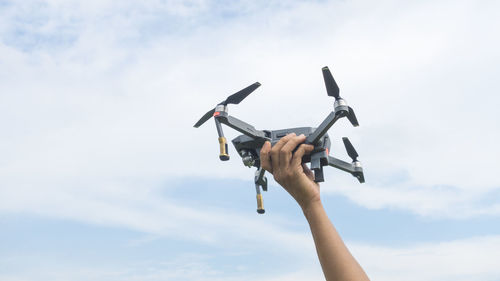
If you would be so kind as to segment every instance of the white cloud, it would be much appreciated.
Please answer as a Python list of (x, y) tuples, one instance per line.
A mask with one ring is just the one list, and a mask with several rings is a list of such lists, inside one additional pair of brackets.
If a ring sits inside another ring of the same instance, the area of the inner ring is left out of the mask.
[(157, 261), (147, 261), (133, 264), (129, 264), (125, 267), (121, 266), (108, 267), (104, 266), (90, 266), (65, 264), (62, 269), (60, 261), (54, 261), (54, 264), (46, 264), (45, 267), (30, 268), (18, 275), (10, 275), (0, 273), (0, 278), (6, 281), (55, 280), (55, 281), (71, 279), (76, 281), (81, 280), (122, 280), (126, 281), (141, 280), (153, 281), (158, 280), (166, 280), (179, 281), (183, 280), (204, 281), (227, 280), (253, 280), (257, 279), (265, 281), (286, 280), (322, 280), (322, 275), (321, 271), (305, 268), (298, 270), (291, 270), (287, 273), (277, 274), (269, 274), (259, 268), (250, 269), (240, 268), (235, 268), (233, 273), (224, 272), (219, 269), (215, 268), (207, 263), (207, 257), (200, 257), (189, 255), (185, 255), (176, 259)]
[[(219, 243), (223, 237), (234, 237), (225, 243), (260, 242), (263, 248), (303, 257), (304, 253), (316, 262), (309, 234), (288, 231), (278, 217), (265, 224), (252, 215), (228, 214), (219, 209), (173, 201), (158, 194), (174, 179), (195, 177), (251, 179), (254, 173), (241, 165), (233, 149), (230, 163), (222, 163), (217, 160), (218, 146), (212, 121), (196, 130), (191, 127), (200, 116), (227, 95), (258, 80), (264, 85), (243, 103), (230, 109), (231, 113), (261, 129), (317, 125), (333, 106), (325, 94), (320, 68), (329, 64), (341, 88), (342, 93), (355, 109), (362, 127), (353, 129), (343, 123), (333, 128), (333, 153), (347, 159), (339, 138), (350, 135), (364, 162), (368, 184), (358, 186), (354, 178), (328, 169), (327, 182), (322, 185), (323, 193), (339, 193), (368, 208), (396, 208), (431, 217), (458, 218), (500, 214), (500, 202), (492, 197), (500, 186), (496, 173), (500, 156), (497, 105), (500, 39), (491, 29), (498, 24), (498, 3), (469, 1), (402, 3), (394, 1), (298, 2), (291, 4), (237, 1), (225, 8), (213, 1), (156, 1), (144, 3), (121, 1), (26, 1), (0, 7), (0, 179), (0, 212), (32, 214), (128, 228), (155, 235), (180, 237), (205, 243)], [(373, 280), (450, 280), (494, 280), (500, 273), (493, 262), (498, 260), (498, 236), (394, 248), (348, 243)], [(222, 280), (222, 274), (200, 262), (182, 268), (177, 263), (158, 265), (150, 272), (121, 270), (68, 268), (66, 273), (56, 266), (45, 270), (61, 274), (45, 276), (51, 280), (79, 280), (71, 273), (80, 272), (83, 279), (178, 280), (187, 276), (194, 280)], [(310, 280), (323, 278), (316, 263), (297, 272), (260, 280)], [(30, 274), (0, 277), (4, 280), (41, 280)], [(239, 276), (238, 280), (253, 280), (255, 276)], [(228, 139), (238, 135), (227, 128)]]
[[(347, 99), (357, 112), (362, 127), (354, 130), (342, 125), (332, 130), (332, 136), (350, 135), (358, 148), (370, 181), (379, 183), (358, 187), (352, 178), (345, 184), (353, 189), (336, 189), (366, 207), (397, 207), (425, 215), (448, 209), (451, 217), (461, 205), (462, 216), (498, 214), (496, 202), (478, 209), (477, 199), (500, 186), (495, 175), (499, 150), (496, 145), (500, 136), (494, 129), (499, 120), (494, 107), (498, 102), (493, 74), (498, 72), (498, 38), (483, 31), (498, 23), (493, 14), (495, 3), (479, 5), (469, 1), (446, 3), (424, 2), (407, 7), (395, 2), (369, 3), (362, 1), (297, 3), (286, 7), (273, 4), (260, 13), (240, 1), (233, 8), (247, 7), (248, 15), (224, 20), (205, 14), (213, 2), (151, 2), (146, 5), (97, 1), (86, 4), (51, 1), (36, 10), (33, 1), (23, 6), (11, 5), (2, 12), (0, 55), (2, 75), (0, 89), (2, 130), (0, 172), (3, 181), (0, 195), (3, 211), (24, 211), (57, 215), (57, 207), (67, 203), (61, 197), (67, 196), (83, 209), (74, 218), (90, 220), (83, 210), (101, 208), (110, 214), (129, 211), (131, 206), (95, 203), (98, 198), (113, 198), (122, 192), (127, 199), (136, 196), (151, 200), (147, 193), (173, 178), (197, 176), (251, 178), (253, 173), (239, 164), (236, 154), (230, 163), (218, 163), (216, 134), (211, 121), (197, 131), (191, 127), (203, 113), (225, 96), (257, 80), (264, 86), (242, 104), (231, 108), (232, 113), (260, 128), (316, 125), (331, 110), (330, 99), (326, 97), (320, 71), (321, 65), (330, 65)], [(28, 34), (74, 38), (57, 49), (43, 42), (26, 46), (11, 43), (20, 25)], [(383, 178), (402, 171), (408, 175), (404, 182), (385, 187)], [(16, 18), (27, 10), (40, 13), (40, 24)], [(59, 26), (70, 26), (63, 34), (59, 34)], [(336, 142), (334, 152), (344, 150)], [(442, 186), (453, 186), (450, 190), (439, 191)], [(325, 186), (335, 184), (328, 177)], [(80, 196), (84, 189), (89, 199)], [(227, 129), (228, 137), (237, 135)], [(182, 33), (174, 30), (184, 25)], [(193, 15), (206, 15), (198, 20)]]
[(407, 280), (497, 280), (500, 273), (497, 263), (499, 256), (499, 237), (494, 235), (489, 237), (481, 237), (438, 243), (429, 243), (401, 248), (388, 248), (376, 246), (359, 245), (353, 247), (354, 254), (364, 266), (372, 280), (401, 280), (402, 276)]
[[(0, 272), (0, 279), (5, 280), (76, 280), (206, 280), (253, 280), (257, 279), (266, 281), (283, 280), (324, 280), (317, 260), (311, 256), (312, 252), (308, 251), (294, 253), (290, 256), (300, 262), (300, 266), (284, 268), (270, 272), (261, 268), (234, 268), (229, 272), (224, 272), (225, 265), (213, 262), (214, 256), (187, 253), (182, 255), (138, 262), (116, 263), (110, 261), (104, 263), (96, 264), (89, 261), (72, 263), (72, 259), (62, 261), (46, 254), (34, 256), (21, 256), (2, 261), (6, 264), (23, 261), (23, 272), (13, 276)], [(445, 242), (438, 242), (412, 245), (403, 247), (392, 247), (352, 243), (348, 243), (351, 250), (372, 280), (381, 280), (394, 281), (404, 279), (409, 281), (418, 280), (438, 281), (457, 280), (477, 280), (492, 281), (497, 280), (500, 273), (497, 263), (500, 251), (500, 236), (484, 236)], [(266, 250), (262, 250), (261, 255), (268, 255), (273, 254)], [(255, 265), (252, 261), (248, 265)]]

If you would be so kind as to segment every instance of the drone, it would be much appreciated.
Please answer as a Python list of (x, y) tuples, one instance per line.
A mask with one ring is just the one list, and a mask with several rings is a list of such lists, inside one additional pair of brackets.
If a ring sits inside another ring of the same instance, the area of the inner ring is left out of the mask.
[(302, 134), (306, 136), (305, 143), (315, 146), (313, 151), (302, 158), (302, 163), (310, 163), (310, 168), (314, 173), (314, 182), (324, 182), (323, 166), (331, 166), (351, 174), (361, 183), (365, 182), (362, 165), (358, 159), (358, 154), (347, 137), (342, 138), (347, 153), (352, 160), (351, 164), (329, 155), (331, 142), (327, 132), (339, 119), (346, 117), (354, 127), (360, 126), (353, 110), (340, 95), (340, 90), (329, 69), (326, 65), (322, 69), (327, 95), (335, 98), (333, 111), (325, 118), (318, 127), (302, 127), (273, 130), (258, 130), (253, 126), (228, 114), (228, 104), (238, 104), (259, 87), (262, 85), (257, 82), (233, 94), (210, 110), (193, 126), (197, 128), (214, 116), (220, 149), (219, 159), (227, 162), (230, 158), (228, 151), (228, 145), (222, 129), (223, 124), (243, 134), (231, 140), (246, 167), (257, 167), (254, 178), (257, 197), (257, 212), (261, 214), (265, 213), (261, 191), (267, 191), (268, 182), (260, 162), (260, 151), (265, 141), (269, 141), (273, 147), (281, 138), (291, 133), (298, 135)]

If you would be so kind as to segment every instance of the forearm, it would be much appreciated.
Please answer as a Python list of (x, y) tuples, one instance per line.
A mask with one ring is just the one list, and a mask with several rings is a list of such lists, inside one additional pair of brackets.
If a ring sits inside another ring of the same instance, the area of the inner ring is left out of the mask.
[(321, 203), (319, 190), (319, 186), (314, 180), (314, 175), (310, 169), (306, 165), (302, 163), (303, 156), (310, 153), (315, 148), (311, 145), (306, 145), (302, 143), (307, 139), (304, 135), (296, 136), (292, 133), (282, 138), (271, 149), (271, 143), (266, 141), (263, 146), (260, 153), (261, 163), (261, 167), (273, 174), (275, 180), (286, 189), (302, 208), (309, 223), (320, 262), (325, 276), (328, 281), (354, 280), (357, 281), (369, 280), (367, 276), (348, 250), (326, 214)]
[(305, 208), (303, 208), (304, 214), (310, 226), (317, 252), (326, 280), (330, 281), (351, 280), (355, 281), (364, 280), (369, 280), (367, 276), (361, 267), (350, 253), (328, 217), (320, 201), (318, 200), (310, 204)]

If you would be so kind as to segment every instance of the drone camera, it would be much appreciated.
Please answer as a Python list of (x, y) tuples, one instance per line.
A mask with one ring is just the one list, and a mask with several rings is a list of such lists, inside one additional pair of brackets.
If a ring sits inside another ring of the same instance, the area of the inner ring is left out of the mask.
[(240, 154), (242, 158), (243, 164), (248, 167), (250, 168), (255, 165), (255, 160), (256, 160), (254, 156), (250, 151), (246, 150), (242, 150)]

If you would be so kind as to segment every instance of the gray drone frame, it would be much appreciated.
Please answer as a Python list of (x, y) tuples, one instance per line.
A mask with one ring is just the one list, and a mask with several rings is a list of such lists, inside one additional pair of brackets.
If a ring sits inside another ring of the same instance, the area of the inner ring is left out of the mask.
[(323, 166), (331, 166), (351, 174), (358, 179), (361, 184), (365, 181), (362, 165), (357, 159), (357, 153), (348, 139), (344, 137), (343, 141), (349, 155), (353, 161), (349, 163), (329, 155), (330, 147), (330, 139), (327, 132), (340, 118), (347, 117), (354, 127), (359, 125), (352, 109), (339, 95), (339, 90), (328, 68), (324, 66), (323, 73), (328, 95), (335, 97), (334, 109), (317, 128), (309, 127), (304, 127), (275, 130), (258, 130), (253, 126), (239, 119), (229, 115), (227, 104), (232, 103), (237, 104), (260, 85), (258, 82), (229, 97), (226, 101), (221, 103), (202, 117), (194, 127), (198, 127), (212, 116), (214, 117), (220, 145), (220, 153), (219, 158), (223, 161), (229, 160), (228, 147), (222, 128), (223, 124), (243, 134), (232, 140), (233, 144), (241, 157), (245, 166), (257, 168), (254, 179), (257, 196), (258, 213), (264, 213), (263, 201), (260, 189), (267, 191), (268, 182), (265, 173), (260, 164), (260, 151), (265, 141), (270, 141), (272, 146), (289, 133), (302, 134), (306, 136), (305, 144), (312, 144), (314, 148), (310, 155), (303, 156), (302, 163), (310, 163), (310, 168), (314, 172), (315, 182), (324, 182)]

